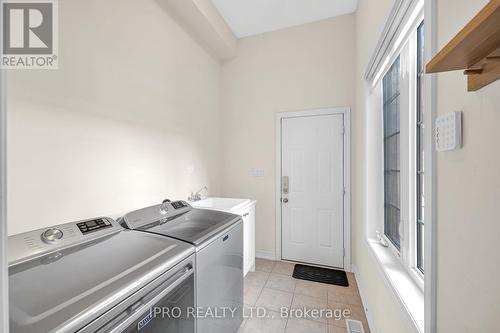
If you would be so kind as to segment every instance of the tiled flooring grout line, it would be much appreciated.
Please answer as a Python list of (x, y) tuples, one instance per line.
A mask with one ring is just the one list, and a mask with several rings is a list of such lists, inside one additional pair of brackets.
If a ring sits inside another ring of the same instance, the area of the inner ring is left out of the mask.
[[(276, 264), (263, 266), (265, 270), (254, 269), (261, 274), (266, 274), (266, 277), (262, 280), (262, 285), (256, 296), (256, 301), (250, 306), (256, 306), (264, 293), (264, 288), (269, 291), (281, 293), (291, 294), (291, 303), (287, 306), (291, 310), (298, 297), (308, 297), (326, 300), (326, 309), (330, 308), (330, 304), (337, 303), (340, 305), (350, 308), (360, 307), (364, 313), (364, 307), (358, 305), (357, 301), (349, 299), (351, 292), (354, 298), (358, 294), (356, 280), (349, 281), (353, 289), (349, 291), (339, 293), (339, 297), (337, 297), (336, 289), (331, 289), (328, 285), (325, 291), (326, 295), (315, 293), (310, 294), (302, 287), (297, 294), (298, 283), (302, 280), (293, 278), (293, 275), (287, 274), (288, 270), (285, 266), (277, 268), (277, 262)], [(339, 326), (332, 322), (305, 318), (303, 320), (314, 322), (323, 325), (328, 333), (333, 329), (339, 329), (345, 332), (345, 327)], [(281, 314), (278, 310), (278, 319), (284, 320), (283, 329), (274, 331), (276, 333), (281, 332), (286, 333), (289, 328), (294, 329), (291, 325), (290, 320), (293, 319), (289, 314), (286, 318), (281, 318)], [(281, 284), (275, 282), (283, 279), (284, 275), (288, 277), (284, 283), (288, 285), (288, 279), (293, 279), (295, 283), (293, 284), (292, 288), (287, 287), (280, 290)], [(246, 321), (242, 328), (243, 333), (247, 327), (249, 317)], [(275, 312), (275, 311), (267, 308), (268, 311)], [(270, 283), (273, 274), (273, 283)], [(278, 274), (281, 278), (275, 278)]]
[[(285, 328), (283, 332), (286, 333), (287, 328), (290, 320), (290, 316), (287, 316), (287, 319), (285, 324)], [(293, 302), (295, 297), (295, 293), (293, 293), (292, 296), (292, 298), (289, 309), (291, 310)]]
[[(243, 302), (244, 309), (246, 305), (250, 305), (250, 307), (255, 307), (256, 303), (260, 296), (264, 288), (265, 287), (261, 287), (259, 292), (253, 304), (245, 304), (247, 303)], [(239, 328), (238, 332), (243, 331), (244, 331), (245, 326), (247, 325), (248, 321), (249, 318), (246, 318), (244, 324)], [(253, 273), (258, 272), (256, 269), (255, 269)], [(265, 281), (264, 286), (267, 282), (267, 279), (266, 282)], [(244, 276), (244, 280), (246, 277), (247, 276)], [(253, 272), (250, 272), (248, 273), (252, 273)]]
[[(268, 276), (265, 283), (263, 288), (261, 290), (257, 299), (259, 298), (262, 293), (264, 289), (265, 288), (282, 292), (284, 292), (284, 291), (277, 289), (271, 288), (266, 286), (272, 274), (282, 275), (286, 275), (285, 274), (273, 273), (274, 268), (276, 267), (276, 262), (268, 273)], [(287, 316), (284, 328), (282, 333), (285, 333), (288, 325), (289, 319)], [(294, 294), (295, 289), (295, 285), (292, 294), (292, 300), (290, 304), (290, 308), (293, 303), (293, 299), (295, 296), (295, 292)]]

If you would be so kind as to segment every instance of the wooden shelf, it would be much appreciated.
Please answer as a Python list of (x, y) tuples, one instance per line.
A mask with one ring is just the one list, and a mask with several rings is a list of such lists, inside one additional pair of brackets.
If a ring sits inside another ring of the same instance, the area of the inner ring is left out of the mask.
[(455, 36), (426, 66), (426, 73), (435, 73), (456, 70), (465, 70), (464, 74), (468, 75), (468, 91), (475, 91), (499, 79), (500, 79), (500, 0), (492, 0)]

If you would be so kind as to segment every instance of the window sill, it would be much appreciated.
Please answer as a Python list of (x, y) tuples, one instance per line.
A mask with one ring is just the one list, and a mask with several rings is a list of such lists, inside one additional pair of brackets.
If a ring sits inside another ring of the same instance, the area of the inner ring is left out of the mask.
[(416, 283), (405, 268), (394, 255), (389, 248), (382, 246), (376, 239), (367, 239), (366, 244), (370, 253), (372, 254), (378, 267), (382, 273), (388, 286), (389, 286), (402, 308), (408, 320), (410, 326), (414, 332), (419, 333), (424, 332), (424, 292)]

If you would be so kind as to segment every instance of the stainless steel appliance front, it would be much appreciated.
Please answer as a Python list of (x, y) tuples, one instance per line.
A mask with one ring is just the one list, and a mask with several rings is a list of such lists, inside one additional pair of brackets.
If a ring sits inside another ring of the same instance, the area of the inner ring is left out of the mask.
[(197, 333), (236, 333), (242, 321), (243, 301), (243, 226), (241, 216), (213, 210), (194, 209), (185, 202), (177, 203), (164, 202), (163, 204), (145, 208), (126, 214), (120, 221), (124, 227), (174, 238), (193, 244), (196, 248), (196, 305), (198, 309), (197, 328)]
[[(135, 325), (132, 319), (140, 316), (150, 307), (176, 304), (181, 307), (194, 305), (195, 300), (194, 267), (194, 247), (186, 243), (157, 235), (124, 230), (112, 219), (100, 218), (52, 227), (9, 237), (9, 289), (10, 331), (14, 333), (67, 332), (116, 332), (130, 331)], [(140, 330), (154, 332), (149, 327), (163, 326), (163, 332), (194, 332), (195, 319), (175, 320), (171, 318), (158, 318)]]
[[(195, 283), (194, 254), (169, 272), (160, 278), (151, 286), (130, 297), (125, 303), (108, 313), (88, 327), (79, 332), (83, 333), (89, 332), (108, 333), (130, 332), (153, 333), (195, 333)], [(99, 327), (99, 323), (107, 323), (96, 331), (94, 327)]]

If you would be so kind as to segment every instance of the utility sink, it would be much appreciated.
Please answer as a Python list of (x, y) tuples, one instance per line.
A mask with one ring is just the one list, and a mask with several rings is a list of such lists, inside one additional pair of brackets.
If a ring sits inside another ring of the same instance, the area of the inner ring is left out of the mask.
[(193, 202), (190, 202), (191, 206), (198, 208), (218, 210), (229, 212), (233, 213), (250, 204), (252, 200), (248, 199), (232, 198), (209, 197), (205, 199)]

